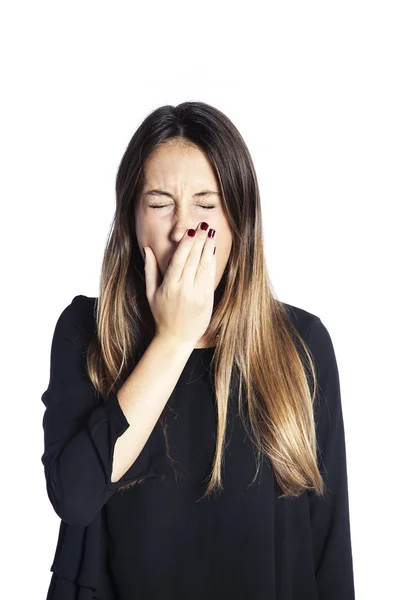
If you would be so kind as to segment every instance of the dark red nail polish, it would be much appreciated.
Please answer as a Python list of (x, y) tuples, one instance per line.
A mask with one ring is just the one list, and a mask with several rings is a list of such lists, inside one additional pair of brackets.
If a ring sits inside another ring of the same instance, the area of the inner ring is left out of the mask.
[(196, 231), (193, 229), (189, 229), (188, 231), (188, 235), (192, 237), (195, 235)]

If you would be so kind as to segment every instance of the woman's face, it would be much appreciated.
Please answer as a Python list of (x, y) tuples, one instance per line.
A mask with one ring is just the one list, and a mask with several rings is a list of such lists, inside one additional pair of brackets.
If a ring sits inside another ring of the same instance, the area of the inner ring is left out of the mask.
[[(162, 279), (177, 246), (187, 229), (196, 229), (200, 222), (205, 221), (212, 228), (216, 230), (216, 273), (215, 290), (219, 283), (229, 258), (232, 244), (232, 233), (223, 210), (218, 183), (208, 159), (200, 149), (175, 141), (159, 147), (144, 165), (144, 182), (142, 194), (137, 200), (135, 211), (135, 226), (139, 248), (150, 246), (155, 255)], [(203, 208), (210, 205), (214, 208)]]

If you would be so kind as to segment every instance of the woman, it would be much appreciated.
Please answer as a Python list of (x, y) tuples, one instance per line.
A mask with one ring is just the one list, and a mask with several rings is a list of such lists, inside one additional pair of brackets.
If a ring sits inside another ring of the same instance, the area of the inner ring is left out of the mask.
[(318, 316), (275, 299), (264, 260), (260, 197), (253, 163), (243, 138), (228, 118), (216, 108), (201, 102), (186, 102), (176, 107), (164, 106), (149, 114), (132, 137), (117, 172), (115, 223), (105, 251), (98, 299), (77, 295), (61, 314), (54, 329), (49, 386), (43, 395), (45, 447), (43, 456), (48, 496), (61, 521), (48, 600), (98, 599), (107, 600), (155, 599), (350, 600), (354, 595), (344, 430), (337, 365), (331, 337)]

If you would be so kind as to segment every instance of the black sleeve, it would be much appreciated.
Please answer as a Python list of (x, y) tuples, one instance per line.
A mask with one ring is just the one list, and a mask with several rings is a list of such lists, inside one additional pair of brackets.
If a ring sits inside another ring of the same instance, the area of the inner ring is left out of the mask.
[(355, 596), (353, 576), (353, 567), (349, 509), (345, 438), (339, 377), (335, 354), (330, 334), (320, 319), (316, 317), (308, 331), (307, 342), (316, 363), (317, 379), (317, 401), (314, 412), (318, 452), (318, 464), (327, 489), (325, 496), (318, 496), (312, 491), (308, 492), (314, 552), (316, 582), (321, 600), (354, 600)]
[(43, 416), (44, 450), (41, 460), (44, 466), (47, 493), (54, 510), (63, 521), (72, 525), (87, 526), (116, 490), (140, 477), (153, 477), (151, 448), (160, 444), (161, 426), (157, 423), (138, 457), (120, 480), (111, 483), (113, 453), (116, 441), (130, 426), (120, 405), (116, 394), (111, 395), (105, 404), (96, 392), (85, 367), (86, 350), (89, 339), (85, 325), (90, 298), (83, 296), (75, 296), (70, 305), (65, 308), (57, 320), (52, 340), (50, 363), (50, 379), (48, 387), (41, 397), (46, 408)]

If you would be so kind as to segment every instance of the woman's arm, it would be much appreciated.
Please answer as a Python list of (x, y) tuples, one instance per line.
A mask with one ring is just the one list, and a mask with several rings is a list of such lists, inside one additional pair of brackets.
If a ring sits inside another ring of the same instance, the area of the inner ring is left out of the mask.
[(56, 324), (51, 347), (50, 380), (48, 387), (41, 398), (46, 407), (43, 420), (45, 451), (41, 458), (45, 471), (47, 493), (55, 511), (62, 520), (73, 525), (86, 526), (118, 488), (135, 480), (152, 476), (152, 455), (164, 447), (161, 425), (157, 420), (171, 394), (192, 350), (187, 347), (176, 348), (164, 340), (154, 339), (119, 392), (124, 407), (123, 411), (116, 393), (112, 394), (106, 403), (97, 394), (85, 368), (87, 344), (90, 338), (92, 302), (83, 296), (76, 296), (60, 315)]
[(321, 600), (351, 600), (355, 599), (348, 493), (345, 435), (342, 411), (339, 376), (335, 354), (330, 334), (321, 320), (317, 317), (309, 327), (306, 341), (316, 363), (317, 377), (317, 403), (314, 410), (318, 448), (318, 464), (327, 489), (324, 497), (318, 496), (313, 492), (308, 492), (314, 552), (316, 582)]

